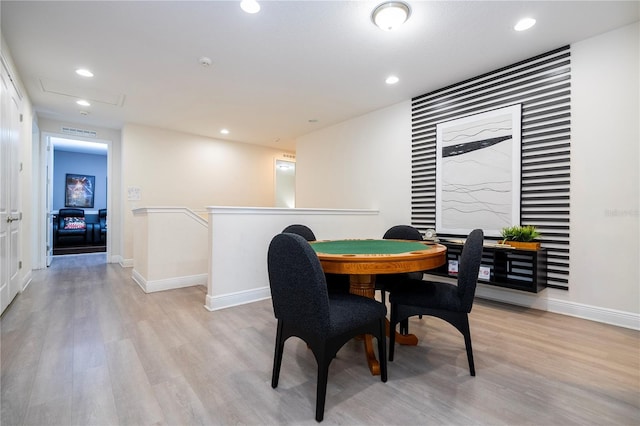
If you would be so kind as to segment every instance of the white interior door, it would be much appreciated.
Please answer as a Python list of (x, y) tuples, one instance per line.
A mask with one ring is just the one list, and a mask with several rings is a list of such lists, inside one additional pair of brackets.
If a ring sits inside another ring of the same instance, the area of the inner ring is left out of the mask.
[(6, 308), (20, 290), (19, 274), (20, 266), (19, 262), (21, 221), (22, 217), (20, 210), (19, 187), (20, 187), (19, 176), (20, 122), (19, 99), (3, 60), (0, 78), (0, 209), (0, 314)]
[(53, 179), (53, 162), (54, 150), (49, 136), (47, 136), (46, 145), (47, 146), (46, 153), (46, 200), (45, 207), (46, 205), (46, 233), (47, 231), (46, 240), (46, 265), (48, 268), (51, 264), (53, 256)]

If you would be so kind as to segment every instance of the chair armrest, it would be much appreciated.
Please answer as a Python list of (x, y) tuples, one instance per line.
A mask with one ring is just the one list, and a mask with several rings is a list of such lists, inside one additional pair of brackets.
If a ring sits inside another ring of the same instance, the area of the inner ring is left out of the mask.
[(93, 223), (86, 223), (86, 227), (85, 242), (89, 244), (90, 244), (94, 242), (94, 232), (95, 224)]

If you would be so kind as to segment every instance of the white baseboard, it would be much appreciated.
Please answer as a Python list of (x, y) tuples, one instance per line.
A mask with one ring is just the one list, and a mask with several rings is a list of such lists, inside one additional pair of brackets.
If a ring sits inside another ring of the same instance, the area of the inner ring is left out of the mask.
[[(479, 285), (476, 291), (476, 297), (485, 299), (502, 302), (585, 319), (640, 331), (640, 315), (637, 314), (556, 299), (543, 298), (536, 295), (513, 290)], [(270, 298), (270, 290), (268, 286), (256, 289), (216, 296), (207, 295), (205, 308), (212, 311), (254, 302)]]
[(476, 290), (476, 296), (480, 298), (512, 304), (556, 313), (585, 319), (631, 329), (640, 330), (640, 315), (633, 313), (592, 306), (564, 300), (547, 298), (528, 293), (488, 286), (479, 285)]
[(213, 311), (250, 303), (270, 298), (271, 296), (270, 288), (268, 286), (259, 288), (232, 293), (216, 296), (212, 296), (207, 293), (205, 307), (208, 311)]
[(33, 276), (32, 270), (29, 270), (25, 275), (23, 278), (20, 292), (23, 292), (28, 286), (31, 283)]
[(208, 275), (204, 274), (171, 278), (167, 279), (147, 281), (145, 278), (134, 269), (132, 272), (132, 278), (141, 288), (145, 293), (149, 293), (187, 287), (201, 285), (206, 286)]
[(134, 259), (124, 259), (120, 256), (113, 256), (114, 262), (115, 264), (115, 262), (119, 263), (121, 267), (126, 268), (133, 267), (134, 265)]

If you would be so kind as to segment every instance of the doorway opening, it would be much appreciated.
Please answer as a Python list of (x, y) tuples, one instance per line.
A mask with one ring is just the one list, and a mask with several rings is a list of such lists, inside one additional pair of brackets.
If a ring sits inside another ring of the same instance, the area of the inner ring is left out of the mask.
[(295, 170), (296, 162), (276, 159), (275, 164), (275, 206), (278, 207), (295, 208)]
[(78, 140), (63, 136), (48, 135), (47, 140), (48, 153), (47, 168), (47, 215), (48, 219), (47, 230), (47, 266), (51, 264), (52, 256), (90, 253), (107, 252), (108, 221), (108, 164), (109, 144), (103, 141)]

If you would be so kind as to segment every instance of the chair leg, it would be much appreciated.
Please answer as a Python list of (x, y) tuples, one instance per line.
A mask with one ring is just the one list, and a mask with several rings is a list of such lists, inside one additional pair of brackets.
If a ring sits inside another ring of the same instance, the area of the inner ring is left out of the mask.
[(319, 422), (323, 421), (327, 385), (329, 364), (332, 359), (326, 356), (326, 348), (324, 353), (317, 358), (318, 366), (316, 400), (316, 421)]
[(433, 311), (428, 314), (436, 316), (448, 322), (452, 325), (462, 334), (464, 338), (470, 373), (471, 376), (475, 376), (475, 370), (472, 347), (470, 330), (468, 317), (468, 313), (464, 312), (438, 311)]
[(405, 335), (409, 334), (408, 327), (408, 319), (407, 319), (400, 321), (400, 333), (404, 335)]
[(389, 351), (388, 360), (392, 362), (394, 357), (395, 341), (395, 333), (397, 322), (397, 305), (392, 304), (391, 309), (389, 329)]
[(385, 320), (383, 317), (380, 321), (379, 333), (377, 337), (378, 343), (378, 356), (380, 364), (381, 376), (381, 382), (387, 382), (387, 369), (386, 346), (386, 333), (385, 331), (386, 327)]
[(471, 339), (469, 324), (468, 319), (468, 315), (465, 314), (461, 322), (462, 333), (464, 337), (469, 367), (471, 376), (475, 376), (475, 369), (473, 355)]
[(284, 342), (282, 341), (283, 327), (282, 321), (278, 320), (277, 327), (277, 331), (275, 345), (274, 362), (273, 366), (272, 379), (272, 388), (276, 388), (278, 384), (279, 379), (279, 375), (282, 361), (284, 346)]

